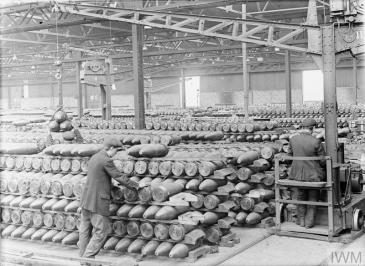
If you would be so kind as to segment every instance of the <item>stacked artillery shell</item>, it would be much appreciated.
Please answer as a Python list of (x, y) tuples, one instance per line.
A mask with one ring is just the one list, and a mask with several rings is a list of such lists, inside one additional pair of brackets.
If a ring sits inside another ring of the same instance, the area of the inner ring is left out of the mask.
[[(239, 148), (234, 152), (235, 156), (224, 156), (218, 148), (207, 150), (183, 152), (176, 151), (172, 147), (168, 152), (160, 146), (153, 146), (153, 149), (142, 149), (148, 145), (162, 145), (157, 143), (172, 145), (188, 137), (175, 138), (173, 134), (160, 135), (158, 142), (153, 139), (139, 139), (124, 137), (122, 141), (135, 146), (128, 151), (136, 157), (120, 152), (114, 159), (116, 167), (129, 176), (130, 179), (146, 186), (137, 192), (121, 186), (113, 188), (110, 210), (112, 233), (105, 243), (104, 249), (120, 252), (137, 253), (147, 256), (163, 256), (175, 258), (186, 258), (190, 252), (204, 244), (217, 244), (222, 236), (228, 233), (233, 221), (237, 224), (255, 224), (272, 212), (272, 189), (273, 183), (272, 165), (273, 155), (279, 151), (273, 147)], [(30, 164), (14, 157), (8, 158), (8, 170), (1, 177), (1, 191), (2, 221), (7, 225), (2, 232), (3, 237), (15, 237), (73, 245), (77, 242), (79, 218), (78, 210), (80, 197), (86, 178), (80, 171), (72, 171), (82, 167), (75, 162), (73, 166), (72, 150), (59, 147), (52, 150), (52, 155), (40, 157), (42, 162), (36, 161), (43, 172), (17, 171), (28, 169)], [(221, 130), (206, 133), (207, 124), (195, 124), (188, 136), (196, 141), (221, 140)], [(244, 132), (254, 132), (262, 129), (258, 125), (251, 127), (237, 123), (228, 129), (231, 133)], [(159, 126), (174, 129), (183, 128), (183, 125), (161, 123)], [(192, 219), (195, 223), (189, 225), (182, 223), (184, 219)]]
[[(204, 244), (217, 244), (222, 233), (218, 226), (218, 220), (228, 217), (228, 210), (218, 210), (218, 204), (227, 202), (229, 194), (218, 195), (219, 199), (211, 199), (211, 193), (218, 193), (218, 188), (227, 184), (227, 180), (217, 180), (213, 179), (214, 172), (226, 167), (225, 158), (218, 153), (196, 153), (170, 152), (162, 158), (153, 158), (139, 157), (141, 146), (137, 145), (128, 150), (129, 156), (121, 153), (114, 158), (116, 166), (129, 175), (131, 179), (140, 183), (144, 188), (139, 190), (137, 197), (131, 193), (126, 193), (126, 188), (121, 187), (113, 192), (114, 203), (120, 206), (112, 217), (112, 235), (106, 242), (103, 249), (113, 249), (119, 252), (138, 253), (144, 256), (162, 256), (174, 258), (186, 258), (190, 252)], [(191, 216), (201, 217), (192, 224), (186, 224), (179, 222)], [(194, 199), (192, 203), (191, 200), (184, 201), (183, 195)], [(210, 228), (215, 226), (219, 229), (213, 232)], [(212, 243), (213, 234), (219, 234)], [(131, 165), (129, 167), (126, 172), (126, 165)], [(226, 233), (230, 230), (225, 229)]]
[(235, 178), (231, 180), (232, 184), (234, 188), (231, 194), (231, 198), (238, 206), (230, 216), (234, 218), (237, 225), (240, 226), (251, 226), (260, 223), (261, 220), (269, 216), (273, 216), (275, 211), (274, 193), (273, 188), (275, 181), (275, 177), (273, 169), (275, 154), (279, 152), (278, 146), (268, 145), (259, 149), (247, 151), (240, 154), (233, 161), (237, 170)]
[[(95, 153), (96, 149), (89, 149), (84, 146), (74, 151), (75, 146), (69, 145), (54, 146), (53, 154), (46, 156), (42, 154), (20, 156), (22, 155), (10, 156), (15, 162), (13, 167), (10, 159), (8, 165), (1, 165), (9, 169), (0, 173), (1, 181), (1, 199), (2, 225), (5, 229), (1, 232), (3, 237), (19, 238), (49, 242), (61, 243), (65, 245), (76, 245), (78, 238), (78, 231), (79, 215), (77, 211), (79, 207), (79, 201), (86, 178), (84, 174), (86, 169), (85, 164), (92, 153)], [(67, 156), (71, 156), (73, 151), (86, 157), (64, 157), (64, 152)], [(54, 156), (57, 152), (58, 157)]]

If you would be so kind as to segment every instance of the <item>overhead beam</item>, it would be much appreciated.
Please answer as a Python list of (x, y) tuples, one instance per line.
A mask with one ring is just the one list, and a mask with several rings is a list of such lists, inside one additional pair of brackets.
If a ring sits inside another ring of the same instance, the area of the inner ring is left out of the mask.
[[(143, 53), (144, 57), (154, 56), (167, 55), (184, 54), (195, 53), (201, 53), (214, 51), (235, 50), (241, 50), (243, 45), (239, 44), (237, 45), (226, 46), (214, 47), (207, 47), (191, 49), (186, 49), (166, 51), (159, 51), (147, 52)], [(44, 65), (53, 64), (54, 62), (53, 60), (47, 61), (33, 61), (28, 63), (12, 64), (2, 65), (2, 68), (8, 68), (28, 66), (37, 65)], [(96, 57), (92, 57), (75, 59), (64, 59), (62, 63), (72, 63), (77, 61), (92, 60), (104, 59), (105, 57), (100, 56)], [(121, 59), (132, 58), (132, 54), (123, 54), (119, 55), (115, 55), (109, 56), (113, 59)], [(303, 43), (303, 40), (295, 41), (290, 42), (295, 45), (299, 45)], [(246, 44), (249, 47), (261, 47), (258, 45)]]
[(0, 28), (0, 35), (3, 35), (12, 34), (31, 31), (35, 31), (45, 29), (49, 29), (59, 27), (65, 27), (77, 25), (88, 24), (104, 21), (107, 19), (94, 18), (90, 18), (82, 17), (84, 18), (76, 19), (68, 19), (64, 21), (63, 20), (59, 21), (52, 21), (44, 22), (41, 24), (20, 25), (18, 26), (11, 26), (11, 28)]
[[(45, 29), (49, 29), (57, 27), (64, 27), (77, 25), (88, 24), (97, 22), (108, 21), (104, 19), (93, 19), (83, 18), (81, 19), (72, 19), (64, 21), (65, 20), (55, 21), (43, 22), (42, 24), (32, 25), (24, 25), (20, 26), (12, 25), (12, 27), (7, 29), (0, 29), (0, 35), (11, 34), (15, 33), (31, 31)], [(145, 10), (157, 11), (158, 10), (169, 10), (187, 8), (201, 8), (212, 7), (223, 4), (227, 5), (231, 3), (236, 3), (238, 0), (220, 0), (198, 1), (182, 1), (180, 0), (175, 3), (167, 5), (157, 6), (145, 8)], [(25, 12), (29, 10), (30, 4), (19, 7), (16, 6), (7, 8), (2, 8), (1, 13), (3, 15), (7, 15), (21, 12)], [(48, 6), (51, 7), (49, 3), (40, 5), (38, 2), (34, 7), (40, 9), (40, 12), (44, 13), (43, 8)], [(105, 29), (110, 27), (87, 25), (93, 27)], [(112, 28), (112, 30), (126, 31), (121, 29), (116, 28)]]
[(49, 42), (41, 41), (31, 40), (15, 38), (8, 38), (0, 37), (0, 41), (11, 42), (29, 43), (34, 44), (39, 44), (43, 45), (47, 44), (52, 45), (56, 45), (56, 42)]
[[(303, 32), (297, 29), (316, 31), (320, 32), (319, 26), (305, 25), (298, 25), (294, 24), (273, 22), (254, 20), (249, 20), (222, 18), (184, 14), (184, 15), (160, 11), (145, 11), (129, 9), (98, 7), (87, 5), (71, 5), (63, 3), (57, 6), (61, 12), (67, 12), (84, 16), (125, 22), (158, 28), (167, 29), (221, 38), (267, 46), (277, 47), (294, 51), (317, 54), (321, 54), (321, 46), (317, 44), (317, 47), (313, 46), (309, 49), (301, 46), (289, 45), (280, 40), (272, 39), (268, 35), (263, 25), (270, 25), (271, 32), (276, 31), (281, 31), (281, 37), (290, 34), (291, 39)], [(260, 33), (261, 37), (253, 36), (247, 36), (243, 35), (239, 28), (244, 24), (249, 27), (259, 28), (257, 33)], [(214, 27), (229, 22), (234, 26), (226, 28), (224, 32), (208, 31)], [(209, 25), (209, 29), (204, 29), (205, 25)], [(99, 11), (105, 11), (101, 15)], [(107, 10), (107, 15), (104, 14)]]
[(83, 39), (86, 37), (82, 35), (79, 35), (67, 34), (56, 32), (54, 32), (42, 30), (38, 30), (36, 31), (29, 31), (29, 33), (39, 34), (42, 35), (46, 35), (57, 36), (61, 37), (70, 38)]

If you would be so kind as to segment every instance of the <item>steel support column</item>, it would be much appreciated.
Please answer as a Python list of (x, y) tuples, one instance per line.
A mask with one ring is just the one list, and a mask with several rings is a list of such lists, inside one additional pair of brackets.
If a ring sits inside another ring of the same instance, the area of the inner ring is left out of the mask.
[(101, 85), (102, 91), (102, 98), (101, 96), (102, 104), (102, 111), (103, 119), (107, 120), (111, 120), (112, 117), (111, 112), (111, 88), (112, 84), (111, 75), (111, 67), (112, 69), (111, 63), (111, 59), (106, 57), (105, 61), (106, 69), (105, 67), (106, 75), (106, 85), (102, 86)]
[(76, 82), (78, 90), (78, 116), (80, 119), (83, 115), (83, 95), (82, 86), (83, 86), (81, 82), (80, 72), (81, 68), (81, 62), (77, 62), (75, 63), (76, 67)]
[(336, 71), (335, 48), (335, 43), (334, 26), (332, 25), (322, 27), (322, 30), (323, 67), (324, 89), (324, 104), (325, 126), (325, 133), (326, 151), (327, 155), (331, 156), (333, 165), (337, 163), (337, 144), (338, 140), (337, 125), (337, 109), (336, 86)]
[(105, 120), (110, 120), (111, 118), (111, 114), (109, 111), (112, 109), (108, 108), (108, 99), (110, 99), (111, 98), (110, 87), (104, 84), (100, 84), (101, 94), (101, 101), (102, 119)]
[(81, 84), (83, 85), (83, 89), (84, 95), (83, 93), (84, 97), (84, 109), (87, 109), (88, 107), (88, 97), (87, 84), (85, 83)]
[(55, 104), (55, 95), (53, 82), (50, 83), (51, 89), (51, 98), (50, 107), (53, 108)]
[[(247, 60), (247, 44), (244, 42), (242, 42), (242, 71), (243, 83), (244, 103), (244, 110), (245, 118), (248, 119), (249, 117), (249, 112), (248, 108), (249, 104), (249, 78)], [(242, 19), (246, 19), (246, 4), (242, 4)], [(246, 34), (246, 24), (242, 24), (242, 34)]]
[(8, 105), (8, 109), (11, 109), (12, 107), (12, 95), (11, 90), (12, 90), (10, 86), (9, 85), (7, 89), (8, 93), (8, 100), (7, 98), (8, 102), (7, 100)]
[(357, 67), (357, 58), (355, 57), (353, 57), (353, 70), (352, 68), (353, 75), (352, 80), (353, 78), (353, 83), (355, 98), (355, 103), (357, 106), (358, 100), (358, 85), (357, 74), (358, 76), (357, 70), (358, 72)]
[(181, 85), (182, 83), (181, 88), (181, 108), (185, 109), (186, 107), (186, 88), (185, 75), (185, 71), (182, 67), (181, 72)]
[(145, 92), (146, 105), (146, 109), (152, 109), (151, 94), (151, 93), (152, 92), (149, 91)]
[(135, 92), (134, 93), (134, 98), (135, 120), (135, 125), (136, 129), (141, 129), (145, 128), (145, 119), (144, 96), (144, 89), (143, 66), (143, 59), (142, 55), (143, 41), (143, 25), (132, 24), (132, 39), (133, 61), (133, 66), (134, 88)]
[(291, 72), (290, 55), (290, 51), (286, 50), (285, 55), (285, 76), (286, 94), (286, 115), (287, 117), (291, 117), (292, 115), (292, 99), (291, 92), (292, 88), (291, 83)]
[(58, 70), (59, 75), (58, 84), (58, 93), (59, 107), (63, 107), (63, 92), (62, 81), (63, 69), (62, 65), (63, 64), (59, 65)]

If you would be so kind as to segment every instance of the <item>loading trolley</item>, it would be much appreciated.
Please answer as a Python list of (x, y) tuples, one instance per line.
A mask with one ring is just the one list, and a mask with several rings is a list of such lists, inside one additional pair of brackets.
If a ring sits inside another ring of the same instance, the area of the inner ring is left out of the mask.
[[(275, 234), (282, 235), (307, 238), (330, 241), (347, 242), (364, 232), (365, 193), (362, 189), (363, 184), (361, 171), (355, 171), (351, 172), (350, 164), (339, 164), (333, 165), (330, 156), (316, 157), (295, 157), (278, 154), (275, 158), (275, 203), (276, 209)], [(279, 168), (280, 162), (295, 160), (326, 160), (326, 181), (320, 182), (304, 182), (286, 179), (280, 179)], [(296, 204), (317, 205), (317, 213), (315, 219), (315, 226), (311, 228), (302, 227), (293, 222), (284, 221), (284, 210), (288, 204)], [(301, 201), (293, 199), (284, 199), (282, 196), (283, 189), (294, 188), (294, 187), (304, 189), (319, 189), (325, 196), (326, 200), (316, 202), (312, 201)]]

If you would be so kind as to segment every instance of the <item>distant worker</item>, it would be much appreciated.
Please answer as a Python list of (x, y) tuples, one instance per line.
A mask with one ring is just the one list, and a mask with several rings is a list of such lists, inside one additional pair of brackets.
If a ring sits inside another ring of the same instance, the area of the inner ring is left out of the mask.
[[(322, 144), (319, 139), (312, 136), (313, 129), (317, 122), (309, 117), (302, 122), (302, 128), (297, 135), (290, 138), (289, 145), (289, 154), (291, 154), (295, 157), (309, 157), (324, 156), (325, 152)], [(324, 175), (323, 168), (320, 166), (326, 163), (325, 162), (316, 160), (293, 160), (293, 161), (289, 175), (289, 179), (305, 182), (316, 182), (323, 181)], [(297, 207), (297, 224), (303, 227), (309, 228), (313, 227), (315, 222), (316, 206), (299, 204)], [(297, 200), (302, 201), (318, 201), (319, 197), (319, 190), (295, 188), (295, 192), (297, 193)]]
[[(94, 258), (103, 246), (108, 235), (111, 231), (111, 227), (109, 219), (109, 209), (111, 194), (112, 178), (127, 188), (134, 190), (138, 190), (138, 184), (124, 176), (116, 167), (111, 159), (117, 152), (118, 148), (122, 146), (121, 142), (115, 138), (105, 138), (103, 145), (103, 149), (91, 157), (88, 163), (87, 181), (84, 187), (80, 202), (81, 211), (81, 215), (79, 233), (79, 240), (78, 244), (80, 257), (89, 258)], [(81, 263), (81, 265), (93, 265), (89, 263)]]

